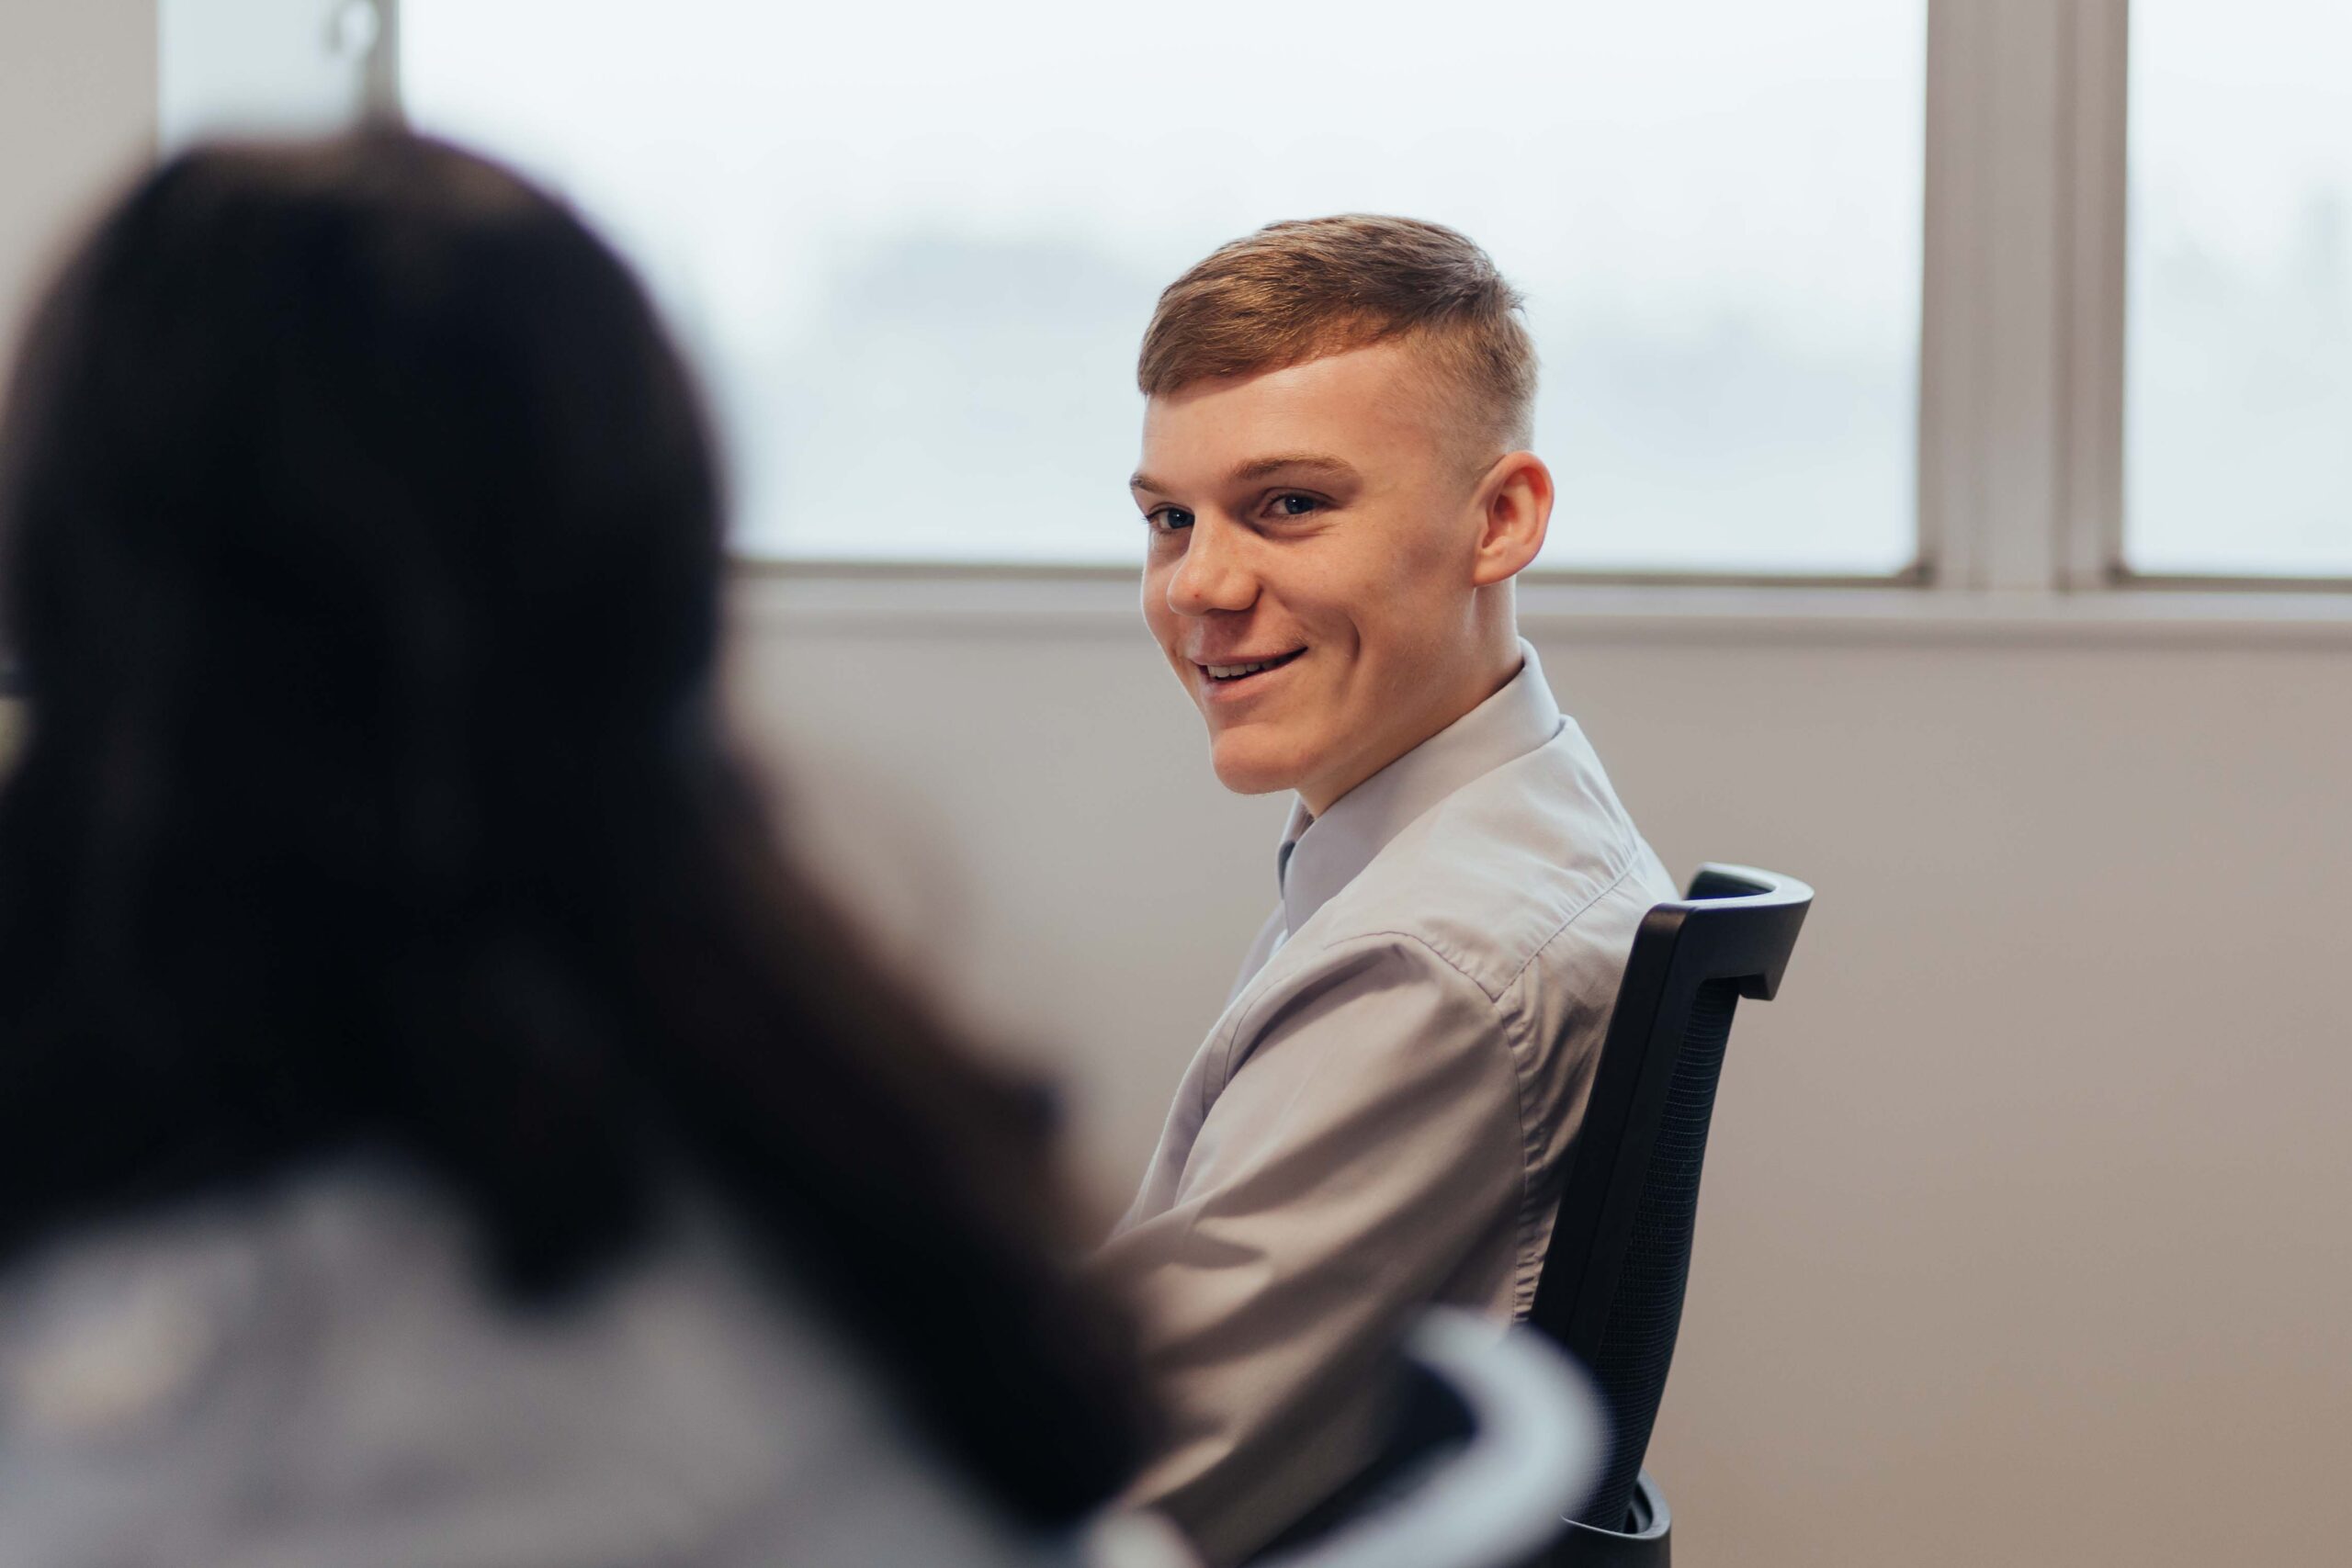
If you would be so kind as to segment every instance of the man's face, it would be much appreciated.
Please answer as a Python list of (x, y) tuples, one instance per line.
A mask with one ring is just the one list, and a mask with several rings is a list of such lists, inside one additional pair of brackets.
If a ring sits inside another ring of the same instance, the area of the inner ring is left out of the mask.
[(1473, 612), (1482, 502), (1478, 457), (1442, 415), (1438, 386), (1409, 345), (1388, 342), (1257, 375), (1203, 382), (1148, 400), (1135, 496), (1151, 531), (1143, 596), (1147, 624), (1206, 722), (1219, 780), (1241, 794), (1295, 788), (1317, 812), (1489, 694), (1494, 672)]

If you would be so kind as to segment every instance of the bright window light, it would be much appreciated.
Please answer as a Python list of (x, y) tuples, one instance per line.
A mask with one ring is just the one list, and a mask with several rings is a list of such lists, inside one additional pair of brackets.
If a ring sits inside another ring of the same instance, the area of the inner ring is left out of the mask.
[(155, 12), (158, 77), (158, 142), (167, 152), (208, 136), (317, 134), (337, 130), (360, 114), (369, 99), (370, 69), (385, 22), (379, 0), (156, 0)]
[(1925, 0), (1707, 0), (1661, 6), (1467, 0), (1433, 10), (1418, 0), (1202, 0), (1171, 12), (1066, 0), (798, 8), (730, 0), (403, 0), (402, 93), (417, 124), (487, 147), (569, 193), (644, 270), (713, 386), (737, 473), (738, 545), (745, 553), (808, 558), (1095, 563), (1139, 560), (1144, 536), (1124, 490), (1138, 447), (1135, 348), (1159, 288), (1214, 245), (1272, 220), (1355, 210), (1403, 213), (1455, 225), (1481, 242), (1525, 292), (1544, 368), (1537, 438), (1562, 491), (1545, 565), (1583, 570), (1881, 574), (1913, 559)]
[(2134, 0), (2132, 7), (2126, 456), (2128, 565), (2147, 574), (2352, 577), (2352, 11), (2335, 0)]

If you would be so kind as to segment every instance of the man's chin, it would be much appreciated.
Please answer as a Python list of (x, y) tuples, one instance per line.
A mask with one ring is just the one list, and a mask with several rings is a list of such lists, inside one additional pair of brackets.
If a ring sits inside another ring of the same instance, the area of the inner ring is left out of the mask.
[(1232, 793), (1250, 796), (1295, 789), (1306, 773), (1294, 754), (1276, 755), (1243, 736), (1229, 734), (1216, 739), (1212, 744), (1212, 766), (1221, 784)]

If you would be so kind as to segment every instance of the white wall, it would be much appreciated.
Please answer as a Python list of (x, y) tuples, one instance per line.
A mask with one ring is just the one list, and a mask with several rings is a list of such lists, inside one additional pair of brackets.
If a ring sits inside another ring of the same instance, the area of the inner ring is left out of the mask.
[[(1753, 1568), (2342, 1561), (2352, 1506), (2335, 1473), (2352, 1451), (2352, 1031), (2342, 978), (2351, 967), (2352, 639), (2073, 626), (1549, 619), (1536, 637), (1555, 686), (1592, 735), (1636, 818), (1679, 873), (1707, 858), (1746, 860), (1807, 877), (1820, 896), (1779, 1000), (1742, 1015), (1718, 1111), (1686, 1328), (1652, 1456), (1676, 1509), (1683, 1559)], [(1278, 804), (1222, 795), (1182, 696), (1123, 616), (1046, 617), (1028, 627), (968, 617), (932, 631), (793, 610), (824, 592), (767, 580), (744, 585), (735, 697), (762, 752), (796, 779), (803, 837), (954, 998), (1059, 1065), (1074, 1085), (1089, 1168), (1110, 1202), (1140, 1168), (1166, 1100), (1269, 900)]]
[(22, 311), (51, 265), (62, 237), (151, 153), (154, 145), (157, 100), (154, 0), (0, 0), (0, 366), (8, 363)]

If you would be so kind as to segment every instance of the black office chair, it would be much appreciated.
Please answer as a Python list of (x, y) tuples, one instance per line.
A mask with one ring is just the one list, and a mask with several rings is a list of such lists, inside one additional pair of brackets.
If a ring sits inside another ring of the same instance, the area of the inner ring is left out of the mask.
[(1611, 1423), (1611, 1453), (1592, 1498), (1541, 1562), (1541, 1568), (1668, 1568), (1671, 1515), (1642, 1465), (1674, 1348), (1689, 1271), (1703, 1152), (1734, 1011), (1739, 997), (1773, 997), (1812, 900), (1812, 888), (1792, 878), (1739, 866), (1707, 864), (1694, 876), (1685, 899), (1656, 905), (1639, 926), (1607, 1033), (1532, 1314), (1532, 1324), (1591, 1370)]

